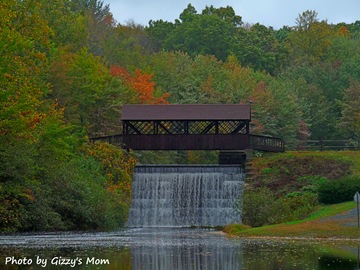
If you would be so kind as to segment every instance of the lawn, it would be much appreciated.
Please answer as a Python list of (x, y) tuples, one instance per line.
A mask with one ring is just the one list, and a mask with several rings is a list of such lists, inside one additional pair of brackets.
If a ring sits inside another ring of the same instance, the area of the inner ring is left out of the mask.
[(355, 202), (346, 202), (338, 204), (324, 206), (320, 206), (311, 216), (305, 219), (281, 224), (265, 226), (254, 228), (250, 228), (247, 226), (234, 224), (234, 225), (225, 226), (224, 231), (232, 235), (243, 237), (281, 237), (304, 238), (318, 238), (331, 239), (335, 238), (344, 239), (360, 240), (360, 229), (355, 226), (347, 226), (342, 223), (345, 221), (340, 218), (334, 219), (329, 218), (352, 209), (356, 206)]

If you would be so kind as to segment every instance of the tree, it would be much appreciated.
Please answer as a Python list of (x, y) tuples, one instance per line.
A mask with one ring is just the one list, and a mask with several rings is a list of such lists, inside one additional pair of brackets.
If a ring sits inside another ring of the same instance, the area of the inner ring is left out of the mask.
[(349, 88), (345, 91), (343, 100), (339, 103), (341, 104), (342, 114), (340, 119), (339, 126), (345, 133), (352, 137), (359, 139), (360, 137), (360, 82), (352, 80), (350, 80), (350, 84)]
[(149, 25), (145, 30), (152, 38), (152, 39), (156, 45), (157, 44), (158, 49), (160, 49), (164, 47), (164, 43), (167, 39), (171, 32), (176, 28), (176, 24), (169, 22), (161, 20), (157, 20), (157, 21), (150, 20)]
[(202, 11), (202, 15), (216, 15), (222, 19), (232, 24), (233, 24), (234, 27), (239, 27), (243, 25), (242, 18), (241, 16), (236, 15), (234, 10), (233, 8), (229, 6), (217, 8), (215, 8), (211, 5), (210, 7), (206, 6), (204, 10)]
[(46, 55), (49, 51), (50, 44), (49, 39), (50, 30), (45, 22), (40, 18), (39, 5), (27, 0), (21, 3), (14, 1), (6, 2), (2, 1), (0, 29), (0, 50), (2, 53), (0, 57), (0, 134), (5, 138), (10, 140), (25, 139), (31, 141), (36, 134), (35, 129), (44, 117), (43, 113), (41, 109), (44, 103), (43, 98), (48, 88), (44, 79), (44, 71), (47, 66), (47, 60)]
[(159, 88), (170, 94), (168, 99), (170, 103), (180, 104), (195, 103), (199, 100), (198, 89), (197, 91), (200, 82), (193, 74), (194, 67), (192, 58), (188, 54), (181, 52), (160, 52), (152, 57), (151, 67), (154, 74), (154, 81)]
[(165, 50), (178, 50), (186, 52), (193, 57), (200, 54), (207, 54), (216, 56), (218, 59), (225, 60), (229, 53), (231, 37), (232, 36), (233, 26), (216, 15), (193, 15), (191, 20), (187, 19), (177, 26), (168, 36), (164, 44)]
[(85, 154), (88, 159), (94, 158), (101, 163), (101, 169), (106, 179), (105, 185), (107, 190), (111, 192), (117, 193), (121, 198), (120, 202), (127, 205), (127, 208), (129, 208), (131, 203), (131, 192), (132, 174), (133, 174), (136, 162), (131, 153), (128, 153), (124, 150), (120, 150), (115, 146), (104, 143), (96, 142), (96, 143), (84, 146), (81, 150)]
[(318, 17), (317, 19), (318, 14), (316, 11), (312, 10), (307, 10), (301, 14), (295, 19), (296, 23), (296, 29), (301, 31), (305, 31), (309, 30), (312, 25), (313, 24), (318, 22)]
[(111, 76), (110, 71), (104, 64), (100, 58), (93, 55), (86, 50), (83, 50), (75, 54), (69, 53), (61, 53), (54, 58), (51, 67), (51, 74), (50, 79), (53, 89), (51, 97), (57, 100), (60, 106), (64, 108), (66, 120), (81, 129), (85, 128), (87, 134), (94, 136), (112, 133), (119, 132), (121, 126), (118, 122), (121, 106), (125, 103), (129, 103), (133, 97), (125, 85), (118, 79)]
[(31, 222), (25, 217), (29, 216), (29, 207), (36, 201), (40, 201), (38, 190), (48, 179), (44, 177), (48, 172), (47, 167), (53, 169), (69, 156), (71, 138), (70, 133), (70, 128), (66, 126), (63, 121), (62, 111), (58, 109), (54, 103), (45, 99), (49, 91), (49, 87), (46, 81), (48, 64), (47, 54), (50, 54), (50, 30), (46, 22), (41, 17), (41, 7), (37, 1), (0, 1), (0, 12), (2, 20), (0, 22), (0, 49), (2, 53), (0, 57), (0, 190), (0, 230), (14, 230), (25, 227)]
[(191, 57), (195, 57), (200, 54), (207, 54), (216, 56), (218, 59), (225, 60), (230, 53), (230, 46), (235, 30), (242, 24), (241, 17), (236, 15), (233, 9), (230, 7), (216, 9), (213, 6), (207, 7), (203, 10), (202, 14), (198, 14), (195, 8), (190, 3), (187, 8), (180, 14), (180, 20), (176, 20), (175, 24), (161, 21), (152, 21), (147, 29), (153, 39), (167, 51), (180, 51), (188, 53)]
[(278, 72), (285, 61), (287, 54), (285, 48), (276, 38), (274, 30), (257, 23), (248, 30), (244, 29), (240, 29), (235, 36), (235, 40), (232, 46), (232, 50), (239, 60), (240, 63), (244, 66), (250, 67), (256, 70), (265, 71), (271, 74)]
[(288, 90), (292, 92), (298, 97), (298, 103), (303, 113), (303, 119), (309, 127), (311, 138), (318, 139), (321, 137), (326, 138), (339, 138), (336, 127), (340, 114), (340, 109), (337, 100), (342, 98), (341, 83), (339, 79), (339, 70), (336, 65), (333, 65), (329, 63), (317, 63), (317, 64), (305, 62), (292, 67), (281, 75), (286, 79), (293, 83)]
[(329, 25), (324, 21), (319, 22), (317, 18), (317, 13), (314, 11), (310, 11), (308, 10), (299, 15), (300, 16), (296, 19), (297, 25), (294, 31), (290, 33), (289, 40), (289, 49), (293, 57), (301, 59), (304, 58), (312, 63), (323, 60), (326, 55), (327, 51), (332, 44), (331, 39), (336, 35), (336, 31)]
[(234, 90), (234, 98), (231, 103), (243, 103), (247, 104), (251, 101), (252, 112), (251, 133), (279, 137), (283, 138), (289, 147), (296, 145), (299, 133), (302, 129), (301, 125), (303, 115), (300, 107), (298, 103), (298, 98), (295, 93), (291, 91), (292, 85), (290, 81), (283, 79), (275, 79), (271, 76), (253, 72), (248, 69), (228, 63), (226, 67), (234, 69), (231, 73), (231, 78), (238, 82), (238, 89)]
[(93, 54), (98, 56), (102, 56), (104, 52), (106, 45), (106, 40), (113, 35), (113, 31), (116, 23), (110, 10), (109, 4), (105, 5), (103, 1), (99, 0), (76, 0), (74, 1), (70, 1), (70, 6), (77, 15), (79, 13), (83, 16), (88, 34), (87, 37), (87, 49)]
[(131, 21), (124, 25), (118, 25), (106, 39), (104, 42), (103, 55), (106, 62), (109, 66), (119, 63), (121, 63), (123, 67), (130, 70), (134, 70), (137, 66), (139, 68), (147, 65), (152, 53), (156, 52), (159, 48), (159, 44), (155, 43), (158, 41), (150, 37), (148, 32), (145, 31), (143, 26), (135, 24), (135, 23)]
[(67, 50), (74, 51), (78, 50), (85, 46), (86, 46), (89, 33), (89, 30), (86, 25), (84, 15), (79, 11), (73, 9), (73, 3), (68, 0), (57, 0), (51, 1), (41, 0), (41, 14), (42, 18), (46, 20), (48, 24), (52, 31), (51, 40), (58, 47), (67, 48)]
[(133, 76), (127, 70), (116, 65), (110, 67), (112, 76), (118, 77), (125, 82), (125, 84), (137, 93), (138, 102), (141, 104), (164, 104), (168, 103), (166, 99), (167, 99), (169, 95), (165, 93), (164, 95), (160, 93), (157, 97), (156, 89), (155, 88), (155, 84), (152, 80), (154, 74), (146, 74), (141, 71), (142, 70), (136, 69)]
[(183, 22), (187, 22), (192, 21), (195, 16), (197, 13), (196, 9), (190, 4), (188, 4), (187, 8), (181, 13), (179, 17), (182, 21)]

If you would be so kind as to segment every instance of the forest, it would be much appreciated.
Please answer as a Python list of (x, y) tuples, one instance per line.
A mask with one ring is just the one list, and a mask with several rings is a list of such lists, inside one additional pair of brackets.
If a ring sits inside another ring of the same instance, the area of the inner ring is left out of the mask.
[[(190, 3), (173, 23), (157, 19), (141, 26), (132, 20), (123, 25), (116, 22), (108, 5), (99, 0), (0, 0), (0, 231), (69, 230), (98, 230), (118, 228), (125, 225), (131, 198), (131, 176), (138, 156), (104, 143), (92, 143), (88, 138), (121, 133), (120, 115), (123, 104), (205, 104), (224, 103), (235, 104), (252, 102), (251, 133), (280, 137), (285, 140), (287, 149), (295, 149), (303, 139), (345, 139), (360, 140), (360, 20), (349, 24), (329, 24), (326, 19), (319, 19), (316, 11), (308, 10), (294, 16), (295, 25), (276, 30), (257, 23), (244, 23), (231, 6), (216, 8), (208, 5), (198, 12)], [(187, 153), (182, 157), (193, 162), (201, 159), (201, 154)]]

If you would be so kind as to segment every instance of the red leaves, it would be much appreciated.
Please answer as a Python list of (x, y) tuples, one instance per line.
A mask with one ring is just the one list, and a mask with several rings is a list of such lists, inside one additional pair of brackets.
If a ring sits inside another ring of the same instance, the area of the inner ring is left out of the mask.
[(132, 76), (126, 69), (113, 64), (110, 68), (111, 75), (118, 77), (131, 89), (137, 92), (140, 104), (166, 104), (168, 103), (167, 99), (169, 95), (168, 93), (163, 94), (157, 98), (155, 95), (155, 84), (152, 80), (154, 75), (152, 74), (147, 74), (138, 69), (137, 68)]

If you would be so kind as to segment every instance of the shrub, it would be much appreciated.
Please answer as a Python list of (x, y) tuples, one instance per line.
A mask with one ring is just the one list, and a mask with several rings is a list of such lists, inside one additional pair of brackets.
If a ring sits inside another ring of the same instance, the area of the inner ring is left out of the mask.
[(342, 202), (351, 201), (355, 193), (360, 190), (360, 176), (350, 176), (336, 180), (324, 182), (319, 188), (318, 193), (319, 202), (326, 204), (333, 204)]
[(293, 193), (292, 193), (281, 199), (283, 205), (286, 205), (286, 208), (288, 211), (284, 221), (285, 222), (297, 220), (305, 218), (314, 211), (315, 208), (318, 204), (318, 199), (317, 194), (314, 193), (310, 191), (301, 192)]
[(242, 219), (243, 223), (251, 226), (256, 227), (272, 223), (271, 219), (272, 219), (277, 210), (278, 205), (275, 201), (275, 197), (273, 193), (270, 189), (266, 188), (259, 188), (252, 190), (246, 190), (244, 193), (243, 199), (238, 202), (237, 209), (242, 215)]

